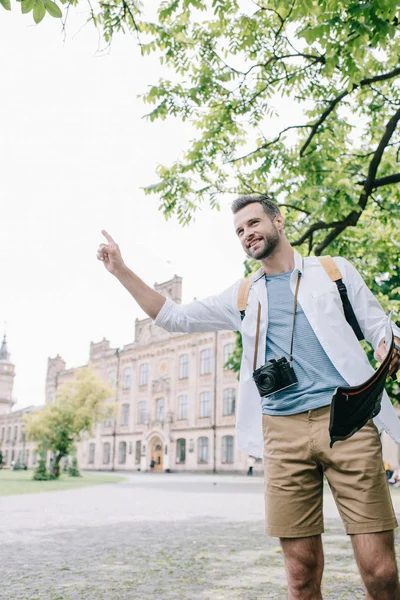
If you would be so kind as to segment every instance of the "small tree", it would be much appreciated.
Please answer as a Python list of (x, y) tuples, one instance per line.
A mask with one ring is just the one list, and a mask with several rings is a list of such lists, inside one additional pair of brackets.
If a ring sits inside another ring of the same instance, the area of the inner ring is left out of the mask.
[(76, 457), (77, 456), (73, 456), (71, 465), (68, 469), (68, 475), (72, 477), (79, 477), (81, 476), (78, 465), (78, 461)]
[(58, 478), (60, 474), (60, 462), (63, 457), (68, 456), (85, 431), (90, 433), (95, 423), (103, 418), (105, 414), (105, 400), (113, 394), (112, 390), (91, 370), (84, 368), (77, 371), (75, 380), (62, 386), (57, 393), (55, 403), (47, 406), (42, 410), (31, 413), (25, 417), (25, 423), (27, 439), (37, 441), (53, 453), (54, 457), (51, 474), (54, 478)]
[(46, 465), (46, 456), (47, 452), (43, 448), (39, 448), (37, 452), (41, 455), (37, 466), (34, 472), (33, 477), (34, 480), (40, 480), (38, 481), (48, 480), (52, 478), (50, 474), (48, 473)]

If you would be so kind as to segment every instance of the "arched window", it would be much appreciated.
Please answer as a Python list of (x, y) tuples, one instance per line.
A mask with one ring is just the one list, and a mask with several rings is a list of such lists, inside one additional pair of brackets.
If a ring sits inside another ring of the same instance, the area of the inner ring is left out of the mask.
[(144, 363), (140, 365), (139, 376), (139, 386), (144, 386), (148, 384), (148, 377), (149, 367), (148, 363)]
[(234, 345), (233, 343), (229, 343), (229, 344), (224, 345), (223, 352), (223, 366), (224, 370), (225, 370), (229, 369), (225, 366), (228, 361), (233, 353), (234, 349)]
[(95, 443), (90, 443), (89, 446), (89, 464), (94, 464), (95, 460)]
[(188, 396), (185, 394), (178, 396), (178, 419), (180, 420), (187, 419), (188, 417)]
[(200, 354), (200, 375), (202, 375), (207, 374), (212, 372), (212, 351), (211, 347), (206, 349), (202, 350)]
[(125, 464), (126, 462), (126, 457), (127, 445), (125, 441), (121, 441), (119, 444), (119, 464)]
[(223, 397), (223, 415), (231, 415), (235, 414), (235, 389), (233, 388), (228, 388), (224, 390)]
[(126, 426), (128, 425), (129, 415), (129, 404), (126, 404), (126, 403), (122, 405), (121, 410), (121, 425)]
[(177, 440), (176, 460), (177, 461), (175, 462), (180, 464), (185, 463), (186, 457), (186, 440), (182, 438), (181, 438)]
[(200, 418), (209, 417), (210, 417), (211, 413), (211, 399), (210, 392), (206, 391), (207, 392), (202, 392), (200, 395), (200, 409), (199, 414)]
[(144, 424), (145, 422), (147, 409), (146, 411), (146, 402), (144, 401), (140, 401), (138, 404), (138, 424)]
[(126, 367), (123, 372), (123, 389), (130, 389), (131, 387), (132, 374), (132, 370), (131, 367)]
[(110, 444), (111, 443), (107, 442), (103, 444), (103, 464), (109, 464), (110, 462)]
[(179, 357), (179, 378), (181, 379), (190, 377), (189, 376), (189, 356), (188, 354), (184, 354)]
[(198, 463), (208, 463), (209, 457), (208, 458), (209, 451), (209, 439), (206, 437), (200, 437), (198, 440)]
[(234, 440), (233, 436), (227, 435), (229, 436), (224, 436), (222, 439), (222, 463), (234, 464)]
[(161, 398), (157, 400), (156, 410), (157, 418), (156, 420), (160, 422), (163, 422), (164, 420), (164, 415), (165, 403), (164, 398)]

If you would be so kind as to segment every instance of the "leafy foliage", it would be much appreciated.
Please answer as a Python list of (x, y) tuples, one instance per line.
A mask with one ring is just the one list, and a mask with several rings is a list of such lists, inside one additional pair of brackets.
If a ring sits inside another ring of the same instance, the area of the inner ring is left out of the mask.
[(52, 469), (55, 478), (59, 476), (59, 464), (62, 458), (69, 455), (76, 442), (80, 440), (83, 433), (92, 431), (94, 424), (106, 414), (105, 400), (113, 395), (112, 390), (92, 371), (84, 368), (77, 371), (75, 379), (71, 382), (61, 386), (57, 393), (55, 403), (48, 405), (43, 409), (35, 411), (25, 416), (25, 428), (27, 439), (39, 442), (42, 449), (53, 452), (54, 458)]

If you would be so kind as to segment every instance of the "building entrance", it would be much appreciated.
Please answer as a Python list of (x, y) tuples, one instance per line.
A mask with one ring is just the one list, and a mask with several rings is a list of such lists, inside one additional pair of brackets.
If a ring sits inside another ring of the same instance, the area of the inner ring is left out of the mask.
[(151, 446), (150, 461), (154, 460), (154, 468), (150, 471), (159, 472), (163, 472), (163, 445), (159, 437), (157, 437), (152, 440)]

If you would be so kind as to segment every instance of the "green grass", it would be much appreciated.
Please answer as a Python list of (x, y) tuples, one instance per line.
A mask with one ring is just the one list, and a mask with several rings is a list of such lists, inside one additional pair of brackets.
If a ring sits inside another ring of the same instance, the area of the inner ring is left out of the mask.
[(33, 470), (25, 471), (0, 470), (0, 496), (19, 494), (44, 492), (51, 491), (73, 489), (100, 484), (117, 483), (126, 480), (126, 477), (117, 476), (110, 474), (101, 474), (83, 473), (81, 477), (69, 477), (68, 475), (62, 474), (58, 480), (40, 481), (33, 481)]

